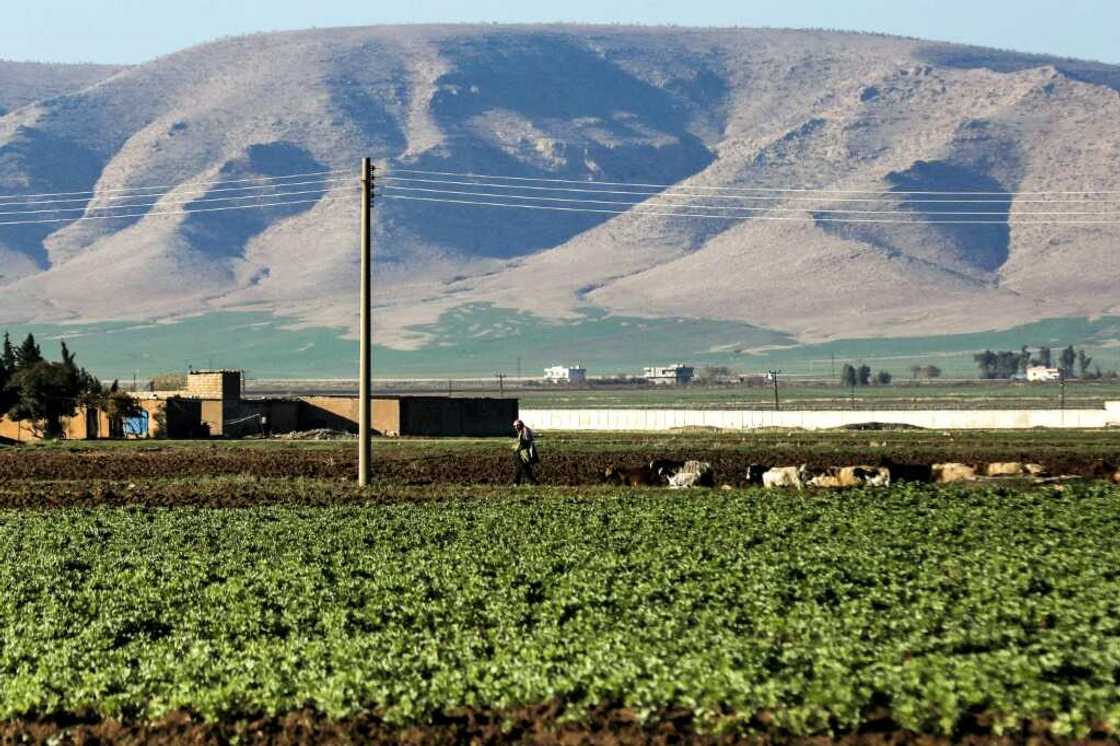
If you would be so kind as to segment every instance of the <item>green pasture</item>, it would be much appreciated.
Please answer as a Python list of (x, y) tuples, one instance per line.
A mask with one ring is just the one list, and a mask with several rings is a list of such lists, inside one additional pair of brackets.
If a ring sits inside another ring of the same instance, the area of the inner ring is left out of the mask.
[[(447, 378), (504, 374), (541, 375), (544, 366), (582, 362), (595, 375), (638, 374), (645, 365), (681, 362), (698, 366), (723, 364), (749, 374), (780, 367), (787, 374), (831, 378), (844, 362), (862, 363), (892, 372), (897, 379), (908, 378), (911, 365), (938, 365), (948, 377), (974, 377), (973, 353), (985, 349), (1019, 349), (1022, 345), (1085, 346), (1103, 370), (1120, 369), (1120, 319), (1114, 317), (1041, 320), (1008, 330), (957, 335), (841, 340), (801, 346), (786, 334), (737, 322), (676, 318), (647, 319), (612, 315), (591, 307), (575, 319), (553, 320), (483, 304), (470, 304), (447, 311), (436, 323), (409, 329), (426, 340), (418, 350), (402, 350), (375, 345), (375, 375), (381, 378)], [(213, 312), (171, 321), (1, 326), (17, 337), (32, 331), (46, 342), (45, 349), (51, 355), (52, 340), (66, 338), (81, 362), (103, 378), (144, 379), (154, 373), (198, 368), (227, 367), (245, 369), (250, 378), (287, 379), (355, 379), (358, 346), (339, 329), (304, 326), (296, 320), (259, 312)]]

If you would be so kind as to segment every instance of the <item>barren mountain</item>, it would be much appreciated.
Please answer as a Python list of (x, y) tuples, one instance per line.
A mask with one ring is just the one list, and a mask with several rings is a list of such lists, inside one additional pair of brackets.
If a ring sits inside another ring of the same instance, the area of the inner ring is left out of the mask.
[(25, 105), (64, 94), (76, 92), (123, 70), (124, 66), (85, 64), (59, 64), (28, 62), (19, 62), (0, 60), (0, 115)]
[[(19, 322), (166, 318), (218, 309), (249, 308), (350, 329), (355, 320), (356, 216), (354, 178), (331, 182), (327, 199), (262, 209), (171, 215), (221, 196), (211, 182), (355, 168), (369, 154), (389, 179), (385, 195), (457, 199), (448, 190), (508, 194), (498, 189), (404, 181), (412, 170), (687, 187), (693, 196), (651, 196), (640, 214), (615, 205), (628, 197), (588, 195), (597, 213), (479, 207), (385, 198), (376, 207), (377, 300), (380, 337), (404, 345), (421, 343), (408, 328), (477, 301), (557, 319), (594, 307), (617, 313), (745, 321), (810, 340), (849, 336), (898, 336), (1004, 328), (1037, 318), (1108, 313), (1120, 305), (1115, 198), (1081, 193), (1120, 191), (1120, 67), (882, 36), (817, 31), (647, 29), (590, 27), (418, 26), (338, 29), (266, 34), (204, 45), (121, 71), (88, 72), (88, 85), (69, 91), (43, 84), (41, 101), (18, 107), (20, 93), (0, 66), (0, 127), (0, 194), (87, 192), (53, 223), (0, 225), (0, 321)], [(989, 223), (954, 223), (959, 205), (932, 202), (920, 192), (1015, 192), (984, 204)], [(83, 221), (122, 189), (171, 184), (123, 218)], [(705, 218), (712, 196), (732, 188), (765, 196), (730, 221)], [(582, 194), (564, 190), (532, 191), (561, 207)], [(666, 215), (672, 206), (688, 206), (687, 215)]]

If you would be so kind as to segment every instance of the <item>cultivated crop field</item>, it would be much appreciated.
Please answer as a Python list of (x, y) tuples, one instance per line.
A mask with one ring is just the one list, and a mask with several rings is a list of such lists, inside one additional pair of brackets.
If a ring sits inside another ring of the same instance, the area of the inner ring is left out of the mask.
[[(951, 487), (908, 485), (844, 491), (628, 490), (576, 484), (515, 488), (479, 483), (429, 465), (493, 458), (504, 477), (508, 456), (502, 441), (379, 441), (378, 464), (393, 464), (374, 488), (362, 491), (344, 478), (352, 466), (339, 444), (184, 445), (0, 449), (0, 610), (0, 740), (399, 741), (460, 743), (465, 741), (602, 742), (775, 740), (828, 735), (875, 743), (922, 734), (943, 739), (1116, 737), (1120, 715), (1120, 488), (1094, 479), (1047, 486), (1010, 482)], [(550, 436), (545, 459), (639, 459), (649, 453), (718, 453), (729, 465), (759, 454), (815, 453), (817, 462), (845, 460), (874, 439), (908, 454), (1023, 453), (1029, 441), (1014, 436), (941, 443), (930, 433), (859, 433), (806, 435), (769, 433), (757, 440), (705, 434), (654, 438)], [(1086, 464), (1113, 459), (1117, 447), (1107, 434), (1038, 433), (1035, 456), (1069, 453)]]
[[(1051, 474), (1110, 476), (1120, 464), (1120, 430), (1096, 431), (894, 431), (820, 432), (767, 430), (745, 433), (696, 432), (653, 434), (597, 433), (544, 433), (539, 444), (545, 457), (537, 475), (544, 484), (577, 486), (598, 484), (608, 464), (637, 465), (655, 458), (701, 459), (712, 463), (718, 484), (745, 485), (748, 464), (835, 466), (891, 460), (902, 463), (1023, 461), (1042, 463)], [(356, 447), (353, 442), (263, 441), (220, 442), (76, 441), (49, 446), (0, 449), (0, 482), (22, 479), (79, 480), (197, 477), (250, 474), (261, 477), (308, 477), (347, 481), (356, 475)], [(511, 476), (509, 442), (502, 439), (467, 438), (445, 439), (378, 439), (375, 444), (374, 477), (383, 487), (464, 484), (507, 484)]]

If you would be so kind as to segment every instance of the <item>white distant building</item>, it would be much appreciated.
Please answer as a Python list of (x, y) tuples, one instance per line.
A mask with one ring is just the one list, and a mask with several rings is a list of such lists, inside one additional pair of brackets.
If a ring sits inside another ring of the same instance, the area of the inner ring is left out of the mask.
[(694, 376), (694, 368), (679, 363), (674, 365), (645, 367), (643, 373), (644, 377), (651, 383), (662, 385), (679, 385), (688, 384)]
[(1046, 382), (1059, 381), (1061, 377), (1059, 369), (1050, 367), (1040, 366), (1027, 367), (1026, 374), (1027, 380), (1033, 382)]
[(586, 383), (586, 369), (578, 364), (574, 366), (554, 366), (545, 369), (545, 380), (554, 383)]

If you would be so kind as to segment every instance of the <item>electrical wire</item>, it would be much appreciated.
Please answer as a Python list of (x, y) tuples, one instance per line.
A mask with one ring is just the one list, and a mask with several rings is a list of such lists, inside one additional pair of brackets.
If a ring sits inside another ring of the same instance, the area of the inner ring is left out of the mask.
[[(654, 191), (635, 191), (631, 190), (595, 189), (553, 186), (536, 186), (517, 184), (504, 184), (481, 181), (463, 181), (443, 179), (396, 177), (390, 175), (379, 179), (379, 183), (388, 182), (422, 183), (440, 185), (484, 187), (498, 189), (574, 193), (615, 194), (642, 196), (670, 195), (703, 197), (707, 199), (782, 202), (792, 201), (818, 204), (822, 202), (871, 203), (890, 201), (891, 197), (879, 197), (872, 198), (771, 196), (724, 194), (691, 194), (683, 190), (700, 188), (689, 186), (676, 186)], [(906, 204), (1023, 204), (1027, 203), (1044, 204), (1080, 204), (1084, 203), (1113, 204), (1118, 201), (1114, 199), (1005, 199), (907, 199)], [(894, 196), (900, 193), (885, 193)]]
[(66, 222), (70, 223), (91, 220), (108, 220), (132, 218), (136, 217), (143, 218), (161, 216), (174, 216), (201, 213), (241, 210), (304, 204), (332, 202), (342, 197), (324, 197), (315, 199), (307, 199), (249, 205), (230, 206), (192, 210), (174, 210), (176, 211), (138, 213), (125, 215), (88, 216), (52, 219), (46, 219), (0, 222), (0, 226), (15, 225), (28, 225)]
[(0, 202), (0, 207), (23, 207), (29, 205), (75, 203), (89, 203), (93, 198), (102, 201), (111, 201), (131, 199), (146, 199), (159, 198), (171, 194), (185, 194), (198, 193), (205, 194), (275, 189), (314, 184), (325, 184), (354, 181), (349, 178), (330, 178), (305, 181), (289, 182), (244, 187), (179, 189), (149, 194), (133, 194), (118, 196), (104, 196), (43, 200), (30, 200), (23, 202)]
[[(181, 185), (171, 184), (173, 185), (155, 185), (126, 188), (106, 188), (94, 191), (85, 191), (0, 195), (0, 200), (13, 199), (17, 200), (32, 197), (79, 196), (84, 195), (94, 195), (100, 192), (127, 192), (141, 190), (154, 190), (173, 189)], [(241, 179), (229, 179), (200, 182), (196, 182), (197, 185), (214, 185), (238, 183), (245, 183), (257, 181), (276, 181), (285, 179), (350, 173), (348, 170), (335, 170), (297, 173), (280, 176), (260, 176)]]
[[(656, 202), (658, 207), (667, 207), (709, 210), (726, 210), (755, 213), (760, 212), (799, 213), (808, 212), (838, 214), (899, 215), (900, 209), (886, 210), (858, 210), (823, 208), (743, 207), (738, 206), (668, 203), (661, 202), (663, 195), (651, 195), (652, 199), (641, 202), (630, 202), (614, 200), (600, 200), (585, 198), (570, 198), (517, 195), (412, 187), (391, 186), (387, 188), (403, 191), (505, 199), (510, 199), (570, 203), (582, 203), (624, 206), (640, 206)], [(913, 215), (956, 216), (1006, 216), (1008, 211), (993, 212), (940, 210), (936, 211), (916, 211), (907, 209), (904, 214)], [(1055, 212), (1035, 211), (1017, 212), (1017, 215), (1072, 216), (1098, 215), (1120, 217), (1120, 212), (1080, 211), (1061, 211)]]
[(338, 191), (338, 188), (328, 189), (298, 190), (298, 191), (209, 198), (190, 198), (178, 200), (160, 200), (156, 202), (95, 207), (53, 208), (23, 211), (0, 211), (0, 215), (43, 214), (47, 213), (99, 211), (129, 209), (152, 207), (173, 204), (193, 204), (260, 199), (271, 199), (290, 196), (313, 194), (323, 194), (333, 191)]
[[(801, 223), (864, 223), (887, 224), (942, 225), (1011, 225), (1011, 221), (971, 220), (906, 220), (871, 218), (802, 218), (775, 216), (745, 216), (676, 212), (662, 212), (642, 209), (638, 206), (629, 210), (620, 210), (502, 203), (383, 194), (383, 198), (390, 199), (473, 206), (529, 209), (543, 211), (555, 211), (594, 214), (626, 214), (728, 220), (796, 222)], [(1016, 221), (1014, 225), (1120, 225), (1120, 221)]]
[[(688, 188), (701, 190), (758, 192), (763, 193), (800, 193), (909, 195), (988, 196), (1045, 195), (1051, 194), (1058, 195), (1120, 194), (1120, 190), (1114, 191), (1089, 190), (1053, 191), (951, 191), (929, 190), (888, 191), (880, 190), (834, 190), (815, 188), (771, 187), (721, 187), (693, 185)], [(652, 188), (667, 189), (676, 186), (671, 184), (664, 184), (565, 179), (534, 177), (522, 177), (462, 172), (393, 168), (389, 174), (396, 173), (517, 181)]]

